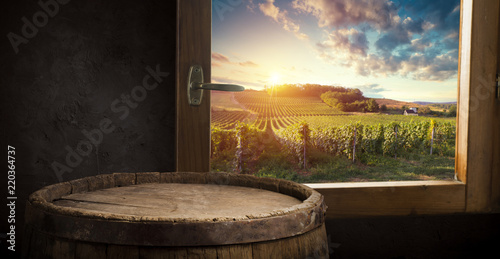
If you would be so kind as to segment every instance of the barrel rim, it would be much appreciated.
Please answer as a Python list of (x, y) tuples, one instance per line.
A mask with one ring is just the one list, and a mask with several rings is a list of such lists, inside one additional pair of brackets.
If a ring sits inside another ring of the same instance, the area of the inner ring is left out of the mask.
[[(278, 179), (257, 177), (249, 175), (215, 172), (204, 173), (200, 172), (147, 172), (143, 173), (117, 173), (88, 177), (47, 186), (31, 194), (28, 199), (26, 217), (27, 223), (40, 231), (60, 237), (92, 242), (112, 243), (126, 245), (141, 245), (186, 246), (231, 244), (265, 241), (288, 237), (304, 233), (323, 224), (326, 210), (322, 195), (309, 187), (290, 181)], [(148, 183), (181, 183), (231, 185), (258, 188), (281, 193), (297, 198), (303, 202), (288, 208), (257, 215), (249, 215), (239, 218), (223, 218), (191, 219), (179, 218), (112, 215), (112, 213), (91, 213), (83, 209), (56, 206), (52, 202), (67, 194), (86, 192), (109, 188), (144, 184)], [(141, 231), (148, 237), (136, 238)]]

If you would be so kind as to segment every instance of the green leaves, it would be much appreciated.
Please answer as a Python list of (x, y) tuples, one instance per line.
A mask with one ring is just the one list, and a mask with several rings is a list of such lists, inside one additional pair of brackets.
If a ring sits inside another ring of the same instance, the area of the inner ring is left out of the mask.
[[(359, 122), (341, 126), (317, 127), (310, 129), (307, 123), (303, 122), (277, 131), (277, 135), (286, 151), (297, 159), (300, 165), (304, 162), (303, 157), (304, 143), (309, 146), (335, 156), (344, 156), (352, 160), (354, 145), (356, 145), (356, 157), (362, 156), (363, 153), (376, 154), (381, 154), (389, 156), (395, 156), (412, 153), (421, 154), (425, 154), (429, 152), (430, 146), (430, 139), (429, 132), (432, 132), (432, 127), (435, 127), (434, 144), (433, 148), (441, 155), (454, 156), (455, 130), (454, 124), (446, 122), (439, 124), (433, 121), (412, 121), (408, 122), (394, 122), (384, 125), (380, 124), (376, 125), (364, 125)], [(356, 140), (354, 143), (354, 133), (356, 129)]]
[[(430, 149), (433, 128), (434, 128), (433, 145), (433, 153), (442, 156), (454, 156), (456, 129), (452, 122), (418, 121), (392, 122), (385, 124), (363, 124), (358, 121), (341, 126), (328, 126), (324, 124), (311, 126), (308, 122), (301, 122), (279, 129), (275, 128), (266, 130), (260, 130), (256, 127), (240, 122), (231, 130), (225, 130), (212, 126), (212, 156), (217, 156), (229, 151), (234, 153), (234, 167), (236, 172), (243, 172), (249, 162), (259, 156), (266, 148), (276, 138), (282, 146), (282, 150), (296, 162), (299, 167), (306, 168), (311, 152), (315, 149), (333, 156), (341, 156), (352, 160), (354, 145), (356, 149), (356, 160), (366, 155), (373, 155), (377, 154), (394, 157), (407, 156), (411, 154), (428, 154)], [(353, 137), (356, 130), (356, 138)]]
[(345, 112), (378, 112), (379, 106), (377, 102), (373, 99), (368, 98), (364, 97), (362, 92), (358, 89), (344, 89), (341, 91), (329, 91), (324, 93), (320, 96), (323, 101), (330, 106), (338, 109)]
[(285, 151), (290, 155), (294, 157), (298, 162), (299, 166), (305, 167), (306, 163), (304, 154), (306, 154), (307, 148), (310, 144), (310, 138), (311, 132), (309, 126), (306, 122), (300, 122), (281, 129), (276, 131), (276, 136), (278, 140), (283, 146)]

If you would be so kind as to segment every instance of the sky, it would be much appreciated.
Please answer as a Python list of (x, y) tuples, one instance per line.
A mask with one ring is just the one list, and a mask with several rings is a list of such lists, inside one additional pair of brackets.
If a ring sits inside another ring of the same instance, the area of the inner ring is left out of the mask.
[(367, 97), (386, 98), (407, 101), (452, 102), (457, 100), (458, 44), (459, 34), (460, 0), (212, 0), (212, 82), (241, 84), (247, 88), (258, 89), (282, 83), (299, 84), (309, 83), (359, 88)]

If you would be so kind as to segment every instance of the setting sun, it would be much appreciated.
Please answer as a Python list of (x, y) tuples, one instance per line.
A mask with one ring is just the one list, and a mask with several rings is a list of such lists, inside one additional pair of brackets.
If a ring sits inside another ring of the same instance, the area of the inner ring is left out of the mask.
[(275, 72), (276, 73), (272, 73), (270, 77), (269, 81), (272, 85), (276, 85), (279, 84), (280, 80), (280, 76), (279, 74)]

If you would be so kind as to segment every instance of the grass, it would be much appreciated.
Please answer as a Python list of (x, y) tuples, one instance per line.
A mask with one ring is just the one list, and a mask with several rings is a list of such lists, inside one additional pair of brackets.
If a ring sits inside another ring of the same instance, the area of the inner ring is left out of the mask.
[[(435, 155), (409, 154), (403, 157), (390, 157), (379, 155), (374, 155), (364, 154), (360, 161), (353, 162), (343, 157), (333, 157), (317, 151), (310, 155), (309, 161), (310, 167), (306, 169), (300, 168), (297, 164), (290, 160), (286, 154), (271, 151), (262, 153), (260, 157), (249, 166), (245, 173), (252, 174), (261, 177), (267, 177), (285, 179), (303, 183), (338, 182), (392, 181), (417, 180), (452, 180), (454, 176), (454, 161), (453, 157), (448, 157)], [(213, 166), (220, 169), (220, 164), (216, 162)], [(226, 171), (230, 172), (233, 168), (229, 167), (225, 167)]]
[(342, 159), (329, 163), (316, 165), (316, 167), (311, 169), (311, 182), (338, 182), (373, 181), (392, 181), (415, 180), (449, 180), (453, 179), (454, 165), (454, 159), (446, 157), (433, 156), (427, 155), (414, 155), (413, 159), (386, 157), (378, 155), (376, 156), (369, 156), (367, 165), (361, 162), (352, 163), (346, 159)]

